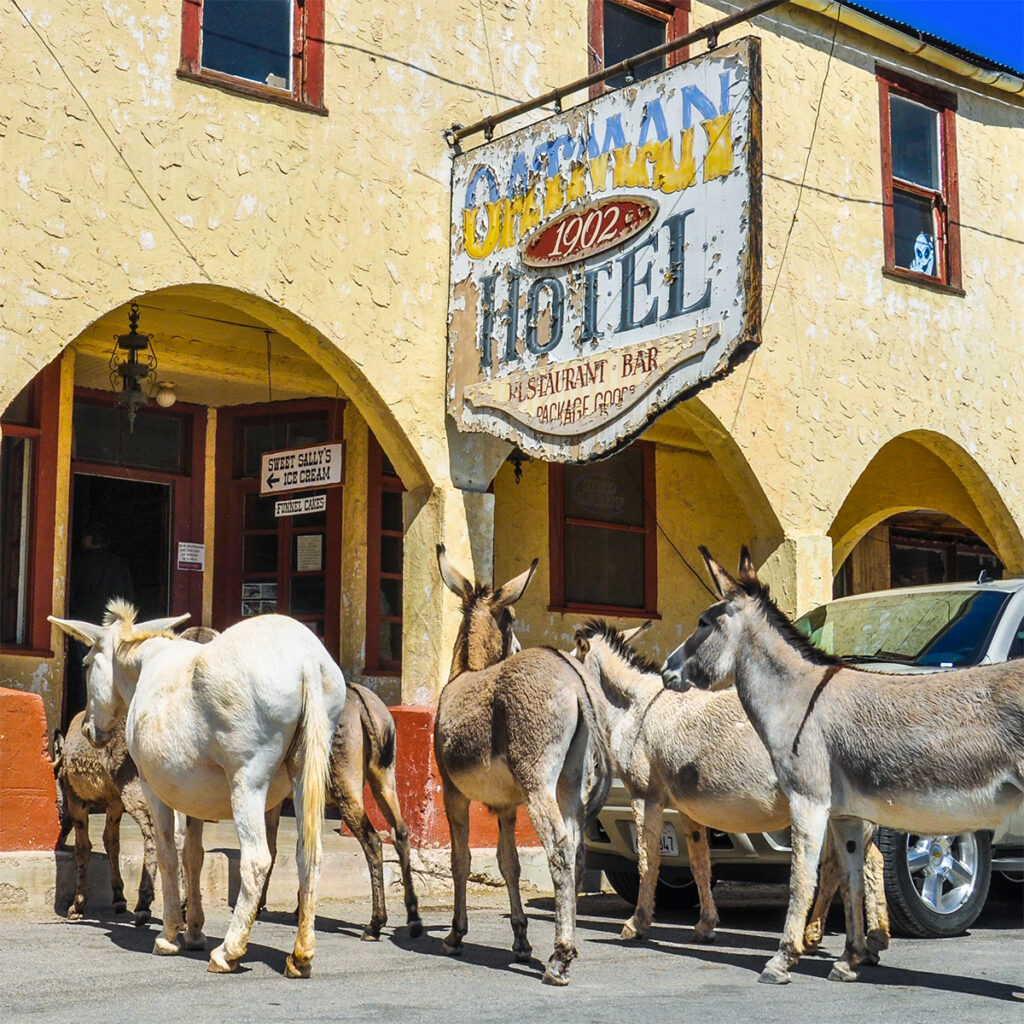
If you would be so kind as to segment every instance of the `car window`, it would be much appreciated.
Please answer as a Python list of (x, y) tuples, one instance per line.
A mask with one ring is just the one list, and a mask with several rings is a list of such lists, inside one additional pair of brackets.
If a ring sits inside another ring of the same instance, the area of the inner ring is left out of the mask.
[(859, 663), (894, 662), (925, 667), (951, 667), (975, 664), (983, 658), (995, 624), (1010, 595), (1004, 592), (966, 589), (961, 591), (947, 591), (881, 595), (821, 606), (799, 619), (796, 625), (814, 644), (824, 651)]
[(1016, 629), (1010, 644), (1007, 660), (1012, 660), (1018, 658), (1024, 657), (1024, 618), (1022, 618)]

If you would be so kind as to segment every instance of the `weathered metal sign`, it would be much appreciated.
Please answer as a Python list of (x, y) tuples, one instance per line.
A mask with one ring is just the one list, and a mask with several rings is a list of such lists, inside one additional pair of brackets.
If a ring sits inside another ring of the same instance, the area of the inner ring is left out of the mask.
[(264, 496), (290, 491), (337, 486), (343, 483), (343, 445), (339, 443), (328, 443), (305, 448), (263, 453), (261, 460), (260, 494)]
[(457, 157), (453, 169), (447, 407), (460, 429), (490, 433), (520, 446), (525, 452), (551, 461), (583, 461), (613, 451), (640, 433), (659, 413), (731, 367), (741, 348), (760, 341), (760, 53), (758, 40), (749, 37)]

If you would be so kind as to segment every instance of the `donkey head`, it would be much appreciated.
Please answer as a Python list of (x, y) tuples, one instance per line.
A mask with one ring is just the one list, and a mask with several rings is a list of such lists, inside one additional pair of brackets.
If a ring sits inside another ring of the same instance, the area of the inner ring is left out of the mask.
[(474, 585), (456, 569), (446, 555), (444, 544), (438, 544), (437, 556), (440, 573), (445, 584), (462, 602), (463, 619), (455, 645), (450, 679), (467, 670), (481, 670), (521, 650), (513, 629), (515, 618), (512, 604), (520, 598), (530, 581), (538, 563), (535, 558), (527, 570), (495, 590), (483, 584)]
[(123, 599), (115, 598), (108, 603), (103, 625), (97, 625), (79, 620), (64, 620), (48, 615), (48, 620), (60, 629), (90, 648), (82, 662), (86, 675), (87, 703), (82, 732), (94, 746), (101, 747), (110, 741), (116, 723), (124, 717), (134, 689), (134, 682), (126, 679), (117, 653), (121, 642), (165, 633), (188, 618), (189, 614), (135, 624), (136, 609)]
[(749, 551), (745, 545), (741, 550), (738, 578), (733, 578), (701, 545), (700, 550), (717, 591), (722, 600), (706, 609), (700, 616), (697, 627), (685, 641), (668, 656), (661, 671), (665, 687), (684, 691), (693, 686), (706, 690), (719, 680), (733, 673), (741, 647), (743, 623), (740, 612), (765, 590), (757, 578)]

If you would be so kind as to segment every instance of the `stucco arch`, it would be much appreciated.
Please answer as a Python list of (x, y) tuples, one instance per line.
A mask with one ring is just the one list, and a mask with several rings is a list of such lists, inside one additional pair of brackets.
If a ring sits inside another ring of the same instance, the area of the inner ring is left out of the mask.
[(852, 487), (837, 514), (829, 533), (834, 545), (834, 566), (841, 565), (861, 538), (877, 524), (898, 513), (924, 508), (941, 511), (953, 516), (976, 533), (998, 556), (1011, 574), (1024, 572), (1024, 540), (1005, 503), (977, 461), (956, 442), (934, 431), (913, 430), (892, 439), (876, 453)]
[[(263, 297), (225, 286), (193, 282), (123, 297), (124, 301), (81, 327), (72, 344), (86, 368), (75, 377), (105, 388), (105, 365), (116, 334), (127, 331), (127, 303), (135, 298), (141, 309), (139, 331), (152, 335), (161, 378), (186, 375), (193, 383), (179, 392), (179, 398), (212, 406), (237, 402), (333, 393), (350, 401), (369, 425), (410, 491), (431, 486), (436, 482), (422, 457), (422, 438), (411, 437), (357, 352), (352, 351), (355, 343), (365, 347), (365, 339), (332, 338), (298, 314)], [(309, 380), (309, 390), (303, 390), (303, 377)], [(228, 397), (234, 387), (236, 399)]]

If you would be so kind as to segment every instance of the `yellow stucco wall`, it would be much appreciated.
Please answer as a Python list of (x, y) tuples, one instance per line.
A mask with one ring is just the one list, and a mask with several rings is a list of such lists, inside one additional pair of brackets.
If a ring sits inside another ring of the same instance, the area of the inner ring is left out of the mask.
[[(448, 431), (444, 413), (450, 153), (440, 133), (586, 73), (586, 5), (465, 0), (451, 4), (326, 3), (326, 118), (177, 79), (181, 4), (172, 0), (117, 7), (43, 0), (30, 9), (0, 8), (3, 257), (0, 266), (0, 409), (55, 355), (128, 300), (172, 289), (179, 304), (212, 299), (275, 330), (326, 374), (349, 402), (345, 425), (352, 471), (345, 497), (343, 659), (359, 665), (365, 622), (365, 483), (356, 464), (369, 429), (378, 436), (407, 486), (405, 700), (429, 701), (446, 676), (458, 612), (437, 578), (433, 545), (443, 540), (462, 571), (505, 580), (538, 555), (542, 565), (518, 613), (525, 642), (566, 643), (574, 623), (548, 613), (546, 470), (530, 463), (518, 488), (507, 465), (498, 470), (493, 498), (482, 493), (508, 447)], [(733, 373), (670, 413), (648, 434), (658, 445), (662, 620), (647, 642), (662, 652), (673, 645), (707, 595), (666, 539), (700, 572), (696, 544), (707, 542), (726, 565), (747, 542), (785, 610), (799, 611), (827, 597), (842, 551), (876, 522), (884, 500), (872, 483), (907, 492), (905, 506), (932, 503), (979, 530), (1012, 572), (1024, 572), (1021, 395), (1024, 377), (1017, 282), (1024, 276), (1023, 99), (964, 79), (841, 25), (813, 13), (790, 4), (755, 23), (763, 48), (763, 344)], [(876, 61), (956, 93), (964, 297), (884, 278)], [(32, 687), (41, 665), (0, 658), (0, 678)], [(910, 489), (904, 462), (923, 445), (936, 474)], [(695, 26), (731, 12), (720, 4), (693, 3)], [(671, 440), (677, 423), (685, 427), (686, 445)], [(885, 495), (885, 508), (904, 507), (898, 494)], [(722, 34), (723, 43), (752, 30), (741, 27)]]

